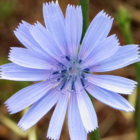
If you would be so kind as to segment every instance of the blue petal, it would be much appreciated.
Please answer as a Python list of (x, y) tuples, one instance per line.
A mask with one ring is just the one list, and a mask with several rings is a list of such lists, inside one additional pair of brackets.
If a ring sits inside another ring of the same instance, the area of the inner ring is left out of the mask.
[(78, 59), (77, 58), (78, 50), (81, 38), (83, 25), (82, 11), (80, 6), (77, 6), (75, 9), (75, 6), (68, 5), (66, 11), (66, 36), (67, 34), (68, 47), (71, 59), (74, 60)]
[(46, 29), (39, 25), (41, 24), (38, 23), (31, 27), (31, 31), (30, 29), (32, 35), (37, 42), (39, 43), (42, 48), (54, 58), (64, 65), (66, 66), (70, 66), (70, 62), (69, 64), (68, 61), (65, 59), (61, 59), (65, 56), (64, 55), (61, 51), (57, 44), (53, 38), (54, 37), (50, 34), (51, 33), (46, 30), (48, 29)]
[(65, 25), (65, 20), (62, 12), (59, 6), (58, 2), (57, 0), (54, 4), (53, 0), (52, 2), (48, 4), (49, 3), (44, 4), (43, 7), (43, 14), (46, 26), (46, 27), (50, 33), (51, 33), (58, 45), (63, 54), (67, 55), (68, 51), (67, 44), (66, 36)]
[(40, 53), (40, 54), (45, 56), (46, 57), (48, 61), (55, 62), (56, 60), (47, 53), (46, 52), (36, 41), (32, 36), (29, 30), (30, 29), (32, 25), (31, 25), (28, 23), (24, 21), (22, 21), (22, 25), (20, 22), (20, 24), (16, 30), (14, 32), (16, 36), (23, 45), (30, 50), (36, 51), (36, 52)]
[(106, 38), (108, 35), (112, 26), (113, 20), (113, 18), (112, 20), (110, 16), (109, 18), (107, 14), (102, 11), (101, 12), (100, 11), (92, 21), (84, 37), (83, 41), (81, 45), (80, 53), (79, 54), (79, 58), (84, 60), (93, 49), (95, 49), (95, 45), (96, 47), (98, 43)]
[(60, 94), (54, 89), (51, 90), (47, 93), (35, 103), (32, 106), (23, 117), (19, 122), (18, 125), (22, 130), (23, 128), (23, 131), (25, 131), (31, 127), (39, 121), (44, 115), (48, 113), (51, 108), (55, 105), (59, 98)]
[(128, 45), (120, 47), (120, 48), (114, 55), (107, 59), (103, 61), (98, 63), (98, 64), (92, 66), (91, 69), (94, 72), (103, 72), (115, 70), (129, 65), (134, 63), (140, 61), (138, 47), (138, 45), (135, 45), (131, 44), (133, 45)]
[(85, 64), (84, 62), (81, 67), (84, 68), (88, 68), (86, 67), (94, 65), (110, 57), (120, 48), (119, 43), (115, 35), (112, 35), (110, 36), (99, 43), (98, 44), (96, 47), (97, 48), (94, 48), (84, 60)]
[(88, 79), (89, 82), (93, 84), (103, 88), (111, 91), (120, 93), (125, 94), (131, 94), (136, 86), (134, 85), (138, 83), (137, 82), (130, 80), (129, 79), (117, 76), (105, 75), (95, 75), (85, 74), (87, 79)]
[(109, 91), (105, 89), (99, 87), (92, 84), (89, 84), (89, 85), (86, 89), (92, 96), (101, 102), (113, 108), (124, 111), (128, 112), (133, 111), (134, 111), (134, 109), (132, 105), (124, 98), (118, 94), (114, 92)]
[(67, 108), (69, 94), (64, 94), (66, 95), (61, 94), (59, 98), (58, 102), (51, 118), (47, 134), (47, 138), (54, 140), (59, 140), (61, 132), (65, 117)]
[(68, 112), (68, 120), (69, 132), (71, 140), (87, 140), (87, 133), (83, 125), (79, 111), (78, 106), (77, 100), (76, 98), (76, 94), (71, 94), (70, 97)]
[(82, 121), (87, 133), (95, 130), (95, 128), (96, 130), (98, 126), (97, 122), (97, 118), (96, 113), (94, 109), (90, 99), (85, 91), (82, 86), (79, 80), (77, 80), (75, 84), (77, 93), (76, 96), (77, 94), (77, 98), (78, 106), (79, 110)]
[(48, 80), (48, 81), (41, 82), (36, 84), (34, 84), (23, 89), (19, 91), (11, 97), (5, 102), (6, 106), (8, 106), (8, 112), (9, 110), (10, 114), (12, 114), (16, 113), (26, 108), (38, 100), (50, 90), (54, 85)]
[(9, 55), (9, 60), (10, 60), (15, 63), (21, 66), (29, 68), (42, 69), (50, 70), (53, 69), (57, 69), (58, 66), (47, 61), (46, 62), (46, 58), (43, 56), (42, 56), (38, 53), (37, 52), (22, 48), (12, 47), (10, 52)]
[(50, 71), (48, 70), (33, 69), (27, 68), (17, 65), (13, 63), (7, 63), (9, 64), (5, 64), (0, 67), (1, 69), (1, 79), (5, 79), (17, 81), (37, 81), (49, 79), (50, 75)]
[(31, 34), (29, 30), (31, 26), (30, 24), (24, 21), (23, 22), (19, 24), (18, 28), (16, 28), (16, 30), (14, 32), (16, 36), (23, 45), (30, 50), (36, 50), (40, 52), (42, 49), (43, 48), (40, 48), (39, 44), (35, 41)]

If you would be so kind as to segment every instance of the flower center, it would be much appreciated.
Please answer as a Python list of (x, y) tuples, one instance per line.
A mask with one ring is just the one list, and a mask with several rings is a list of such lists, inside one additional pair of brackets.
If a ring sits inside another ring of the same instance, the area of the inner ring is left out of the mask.
[(56, 81), (58, 83), (59, 81), (59, 90), (57, 87), (57, 90), (63, 92), (61, 93), (66, 94), (66, 92), (70, 92), (77, 93), (76, 90), (75, 85), (75, 81), (76, 83), (77, 77), (79, 79), (84, 89), (85, 87), (86, 89), (87, 83), (88, 83), (86, 77), (85, 79), (85, 74), (83, 73), (88, 72), (89, 72), (89, 68), (87, 68), (83, 70), (80, 69), (80, 65), (82, 62), (82, 60), (81, 59), (77, 61), (71, 61), (69, 57), (68, 56), (64, 57), (71, 63), (70, 67), (67, 67), (62, 65), (61, 70), (55, 71), (50, 74), (53, 75), (58, 75), (59, 79), (58, 77)]
[(72, 64), (71, 70), (69, 72), (72, 74), (76, 74), (76, 75), (80, 72), (77, 62), (76, 64)]

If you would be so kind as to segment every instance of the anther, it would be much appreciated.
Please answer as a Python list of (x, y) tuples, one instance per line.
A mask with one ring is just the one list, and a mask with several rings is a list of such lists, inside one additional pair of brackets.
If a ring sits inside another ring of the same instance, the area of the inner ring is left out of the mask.
[(60, 73), (58, 72), (60, 71), (56, 71), (51, 74), (53, 75)]
[(88, 68), (86, 68), (82, 71), (85, 71), (89, 72), (91, 70)]
[(67, 72), (67, 69), (63, 69), (65, 70), (61, 70), (60, 72), (63, 73)]
[(60, 89), (61, 90), (65, 87), (67, 80), (64, 80), (64, 82)]
[(78, 62), (80, 64), (82, 61), (80, 58)]
[(59, 78), (57, 79), (58, 83), (61, 79)]
[(69, 74), (67, 81), (69, 82), (72, 76), (70, 75)]
[(61, 75), (61, 78), (64, 78), (65, 76), (66, 75)]
[(81, 73), (81, 77), (85, 79), (85, 77), (83, 73)]
[(72, 92), (75, 88), (74, 85), (75, 81), (72, 81), (71, 91), (72, 89)]
[(81, 92), (89, 86), (88, 82), (87, 80), (86, 84), (85, 86), (84, 80), (86, 80), (86, 78), (83, 80), (81, 77), (80, 79), (81, 83), (83, 87), (80, 91), (81, 91)]
[(84, 88), (85, 86), (83, 79), (80, 78), (81, 83)]
[(64, 57), (69, 61), (70, 61), (70, 58), (67, 56)]

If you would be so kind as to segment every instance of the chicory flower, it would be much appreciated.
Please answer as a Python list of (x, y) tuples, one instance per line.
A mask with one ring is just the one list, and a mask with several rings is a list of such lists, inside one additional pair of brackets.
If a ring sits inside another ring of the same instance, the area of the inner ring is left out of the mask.
[(48, 138), (58, 140), (60, 136), (66, 113), (67, 107), (68, 105), (68, 123), (70, 136), (71, 140), (87, 140), (87, 133), (95, 130), (98, 126), (96, 113), (91, 102), (87, 92), (95, 98), (105, 104), (116, 109), (128, 112), (135, 110), (128, 101), (118, 94), (131, 94), (135, 86), (136, 82), (119, 76), (103, 75), (97, 75), (93, 72), (105, 72), (115, 70), (121, 68), (139, 61), (138, 45), (132, 45), (120, 46), (119, 42), (115, 34), (108, 37), (113, 21), (114, 20), (103, 11), (99, 12), (92, 21), (80, 46), (80, 43), (82, 32), (83, 23), (81, 7), (77, 5), (77, 7), (68, 4), (65, 17), (64, 17), (57, 1), (55, 2), (47, 3), (43, 5), (43, 14), (46, 28), (38, 22), (36, 24), (32, 25), (23, 21), (14, 32), (19, 41), (27, 48), (12, 47), (9, 54), (9, 60), (13, 63), (6, 64), (1, 66), (1, 79), (5, 79), (19, 81), (41, 81), (25, 88), (19, 91), (6, 101), (5, 103), (8, 108), (8, 111), (12, 114), (16, 113), (32, 105), (25, 115), (23, 117), (18, 124), (19, 127), (25, 131), (35, 124), (56, 104), (49, 126), (47, 136)]

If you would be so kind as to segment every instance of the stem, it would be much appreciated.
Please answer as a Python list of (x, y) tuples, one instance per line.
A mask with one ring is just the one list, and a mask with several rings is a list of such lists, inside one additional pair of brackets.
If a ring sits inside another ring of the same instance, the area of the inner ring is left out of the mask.
[[(118, 10), (117, 17), (118, 23), (120, 28), (122, 32), (124, 37), (127, 44), (133, 44), (133, 40), (130, 28), (131, 23), (131, 19), (129, 13), (125, 8), (121, 7)], [(137, 118), (137, 140), (140, 140), (140, 118), (139, 120), (140, 116), (140, 62), (138, 62), (134, 64), (136, 75), (138, 84), (137, 87), (137, 104), (136, 108)]]
[(34, 126), (28, 130), (28, 140), (37, 140), (36, 133), (35, 126)]
[[(79, 0), (79, 5), (81, 5), (83, 17), (83, 29), (81, 41), (81, 43), (83, 39), (87, 29), (89, 25), (89, 0)], [(90, 140), (100, 140), (99, 135), (98, 129), (94, 130), (96, 131), (90, 133)], [(92, 103), (94, 107), (94, 104), (93, 97), (89, 94), (88, 94), (92, 102)]]
[(79, 5), (81, 5), (83, 17), (83, 29), (81, 41), (82, 42), (84, 36), (89, 25), (89, 0), (77, 0), (79, 1)]
[(1, 114), (0, 115), (0, 123), (4, 124), (4, 125), (14, 132), (14, 133), (23, 138), (27, 138), (27, 133), (24, 133), (18, 128), (16, 123), (8, 118)]

